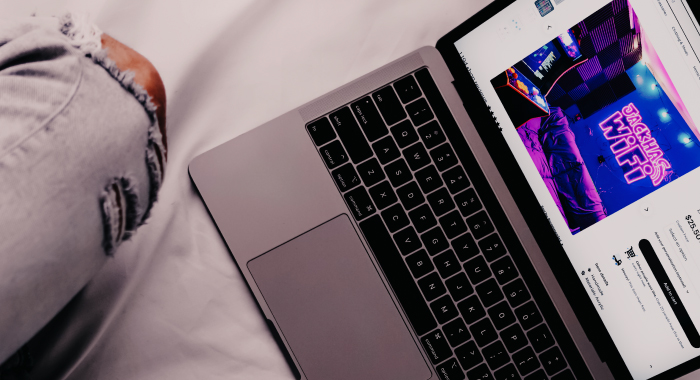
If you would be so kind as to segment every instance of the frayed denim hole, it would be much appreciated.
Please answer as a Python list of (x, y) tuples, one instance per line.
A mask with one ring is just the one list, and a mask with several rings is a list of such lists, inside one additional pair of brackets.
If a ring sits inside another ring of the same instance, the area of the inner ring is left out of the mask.
[(162, 136), (158, 127), (157, 119), (149, 126), (148, 133), (148, 144), (146, 150), (146, 163), (149, 175), (149, 200), (148, 205), (141, 219), (140, 224), (144, 224), (150, 215), (150, 211), (153, 205), (158, 200), (158, 192), (163, 182), (165, 158), (162, 154), (164, 150), (162, 143)]
[(125, 228), (126, 211), (124, 205), (124, 197), (119, 179), (114, 179), (107, 185), (100, 195), (100, 199), (103, 215), (103, 247), (107, 256), (112, 256), (114, 252), (122, 240)]
[(124, 229), (122, 241), (127, 240), (132, 236), (139, 224), (140, 218), (139, 199), (137, 189), (137, 183), (132, 177), (123, 177), (118, 180), (121, 187), (123, 198), (123, 204), (125, 209), (124, 218), (125, 216)]
[(132, 177), (124, 176), (126, 177), (113, 178), (103, 191), (100, 198), (103, 214), (103, 228), (104, 234), (103, 243), (103, 247), (107, 255), (111, 256), (120, 244), (131, 237), (139, 225), (141, 219), (137, 187), (137, 183)]

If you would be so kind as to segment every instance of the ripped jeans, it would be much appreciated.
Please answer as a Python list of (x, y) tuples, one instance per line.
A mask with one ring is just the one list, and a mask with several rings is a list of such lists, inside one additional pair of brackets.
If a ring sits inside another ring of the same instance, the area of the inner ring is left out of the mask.
[[(85, 266), (86, 277), (146, 220), (162, 180), (162, 141), (153, 106), (144, 90), (133, 82), (133, 73), (120, 71), (103, 50), (80, 51), (62, 29), (51, 29), (28, 22), (0, 26), (0, 309), (0, 326), (45, 325), (69, 300), (53, 300), (52, 294), (75, 294), (89, 278), (78, 281), (65, 281), (66, 266)], [(21, 346), (30, 336), (14, 337), (15, 343), (0, 338), (0, 346)], [(39, 294), (49, 301), (38, 303), (26, 302)], [(8, 357), (7, 353), (0, 352), (0, 357)]]

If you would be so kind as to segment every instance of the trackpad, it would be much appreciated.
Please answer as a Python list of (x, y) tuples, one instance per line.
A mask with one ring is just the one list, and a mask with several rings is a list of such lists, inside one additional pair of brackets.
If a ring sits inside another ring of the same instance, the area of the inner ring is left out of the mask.
[(331, 379), (384, 379), (425, 380), (431, 377), (431, 373), (408, 329), (388, 293), (355, 230), (346, 215), (342, 215), (250, 261), (248, 267), (253, 277), (301, 368), (302, 373), (310, 380)]

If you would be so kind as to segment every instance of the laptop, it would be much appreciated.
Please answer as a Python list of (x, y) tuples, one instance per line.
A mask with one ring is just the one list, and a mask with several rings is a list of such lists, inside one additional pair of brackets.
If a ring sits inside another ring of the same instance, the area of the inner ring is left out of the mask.
[(434, 47), (421, 48), (195, 158), (189, 165), (189, 173), (297, 379), (393, 379), (412, 380), (509, 379), (676, 378), (700, 368), (700, 203), (695, 199), (700, 182), (700, 107), (700, 32), (697, 3), (686, 0), (497, 0), (441, 38)]

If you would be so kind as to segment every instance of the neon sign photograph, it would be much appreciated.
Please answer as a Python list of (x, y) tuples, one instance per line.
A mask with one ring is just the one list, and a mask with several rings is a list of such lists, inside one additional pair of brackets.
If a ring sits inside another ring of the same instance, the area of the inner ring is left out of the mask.
[(551, 197), (550, 207), (556, 206), (572, 235), (578, 234), (655, 192), (694, 171), (700, 176), (700, 120), (694, 120), (640, 23), (630, 1), (612, 2), (612, 8), (627, 5), (627, 12), (610, 13), (610, 3), (582, 20), (519, 61), (513, 62), (490, 81), (501, 103), (494, 106), (501, 126), (512, 125), (525, 151), (519, 150), (518, 163), (528, 170), (530, 182), (540, 180), (533, 176), (536, 171), (545, 186), (538, 185), (538, 197)]
[(656, 139), (651, 136), (651, 131), (642, 121), (642, 117), (635, 104), (631, 103), (614, 113), (599, 125), (610, 145), (611, 150), (624, 173), (625, 180), (630, 184), (643, 179), (649, 177), (655, 187), (660, 185), (671, 167)]

